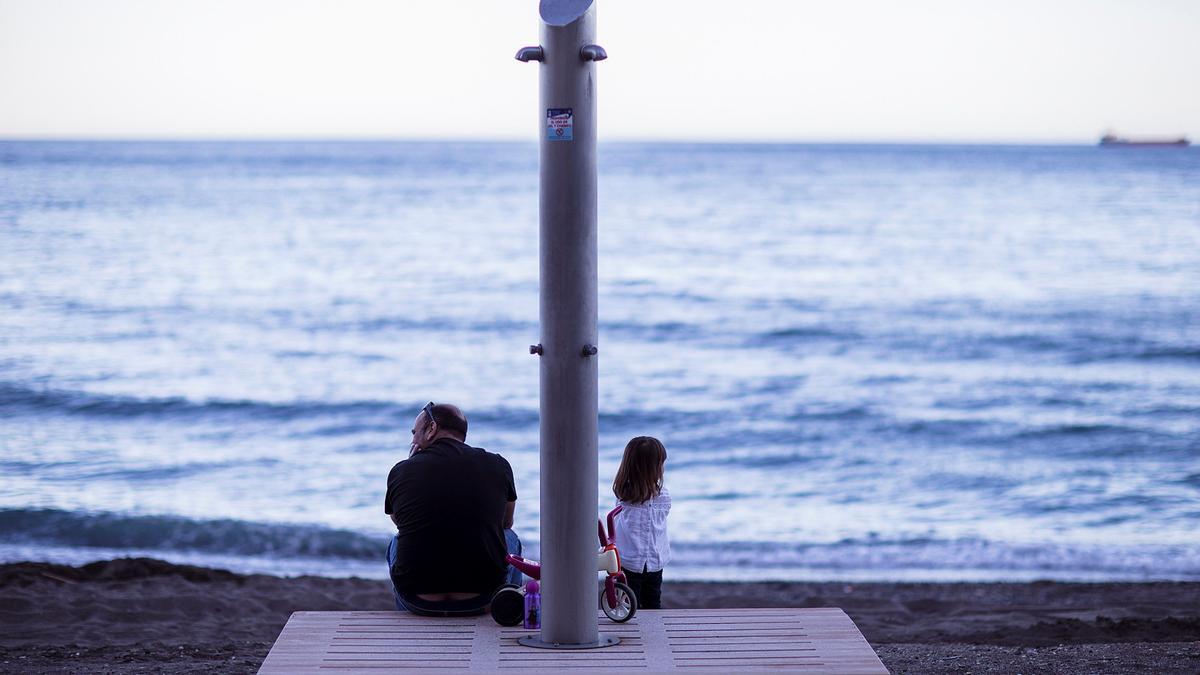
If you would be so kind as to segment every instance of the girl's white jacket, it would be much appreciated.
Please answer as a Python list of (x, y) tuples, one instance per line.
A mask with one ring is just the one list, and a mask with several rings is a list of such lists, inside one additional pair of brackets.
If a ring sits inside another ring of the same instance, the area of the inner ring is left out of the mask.
[(655, 572), (663, 569), (671, 557), (669, 537), (667, 530), (667, 519), (671, 506), (671, 497), (665, 485), (660, 494), (641, 504), (633, 504), (618, 500), (623, 509), (615, 518), (616, 542), (622, 565), (626, 570), (634, 572)]

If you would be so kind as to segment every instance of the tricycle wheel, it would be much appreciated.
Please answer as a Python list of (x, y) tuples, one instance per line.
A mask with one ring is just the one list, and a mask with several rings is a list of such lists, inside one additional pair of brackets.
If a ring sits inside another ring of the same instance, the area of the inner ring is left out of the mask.
[(490, 606), (490, 612), (493, 619), (502, 626), (515, 626), (521, 623), (524, 615), (524, 596), (517, 587), (507, 583), (497, 590), (491, 599)]
[(633, 618), (637, 609), (637, 599), (631, 588), (622, 582), (614, 582), (614, 592), (616, 600), (616, 607), (610, 607), (608, 601), (606, 590), (602, 588), (600, 592), (600, 606), (605, 615), (616, 623), (623, 623)]

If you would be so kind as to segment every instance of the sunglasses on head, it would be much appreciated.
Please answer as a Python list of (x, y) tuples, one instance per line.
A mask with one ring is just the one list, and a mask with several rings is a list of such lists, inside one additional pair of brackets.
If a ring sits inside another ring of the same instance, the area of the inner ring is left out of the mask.
[[(437, 423), (433, 415), (433, 411), (434, 403), (430, 402), (422, 408), (422, 413), (428, 415), (431, 425)], [(415, 437), (416, 433), (416, 428), (412, 429), (412, 433)]]

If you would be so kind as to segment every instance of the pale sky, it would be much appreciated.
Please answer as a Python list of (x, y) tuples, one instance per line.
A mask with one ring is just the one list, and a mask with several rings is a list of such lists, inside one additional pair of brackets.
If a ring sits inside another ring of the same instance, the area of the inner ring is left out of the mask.
[[(1129, 135), (1186, 136), (1200, 142), (1200, 0), (739, 0), (597, 0), (598, 41), (611, 57), (597, 66), (601, 140), (1092, 142), (1107, 128)], [(0, 0), (0, 138), (456, 138), (537, 139), (537, 65), (514, 61), (517, 48), (538, 42), (537, 0)]]

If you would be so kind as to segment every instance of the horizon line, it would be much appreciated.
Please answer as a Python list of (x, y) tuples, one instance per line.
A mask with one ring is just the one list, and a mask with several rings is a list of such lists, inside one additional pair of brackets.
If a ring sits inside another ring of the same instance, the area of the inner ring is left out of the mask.
[[(271, 143), (492, 143), (539, 143), (539, 138), (504, 136), (491, 137), (391, 136), (349, 136), (329, 135), (315, 136), (254, 135), (94, 135), (0, 135), (0, 143), (39, 142), (184, 143)], [(899, 139), (895, 138), (836, 139), (792, 138), (685, 137), (672, 138), (619, 137), (599, 139), (599, 144), (616, 143), (628, 143), (674, 145), (883, 145), (905, 146), (926, 145), (964, 146), (1095, 146), (1099, 144), (1099, 137), (1086, 140), (1075, 138), (1042, 139), (928, 138)]]

